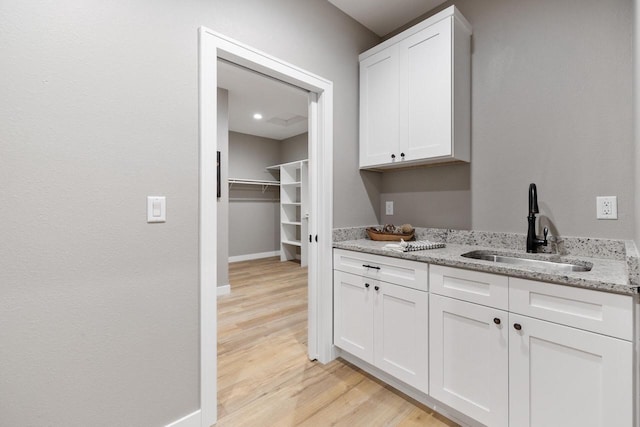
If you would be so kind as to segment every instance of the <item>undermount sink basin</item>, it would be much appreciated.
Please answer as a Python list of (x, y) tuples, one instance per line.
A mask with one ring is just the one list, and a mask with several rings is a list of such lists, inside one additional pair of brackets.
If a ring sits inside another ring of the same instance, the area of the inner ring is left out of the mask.
[(591, 270), (593, 264), (586, 262), (568, 262), (561, 260), (547, 260), (539, 259), (522, 254), (501, 254), (497, 252), (485, 250), (478, 250), (465, 253), (461, 255), (463, 257), (500, 263), (529, 267), (535, 267), (548, 270), (554, 272), (585, 272)]

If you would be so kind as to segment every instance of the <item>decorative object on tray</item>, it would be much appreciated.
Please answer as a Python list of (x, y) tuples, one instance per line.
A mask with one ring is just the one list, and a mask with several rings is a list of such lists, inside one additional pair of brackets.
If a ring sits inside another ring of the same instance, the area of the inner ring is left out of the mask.
[(384, 246), (384, 249), (393, 251), (398, 252), (407, 252), (441, 248), (445, 248), (445, 243), (441, 242), (433, 242), (426, 240), (408, 242), (401, 240), (399, 244), (388, 244)]
[(392, 224), (388, 224), (381, 227), (370, 227), (366, 229), (368, 235), (371, 240), (380, 241), (398, 241), (403, 240), (407, 241), (413, 239), (415, 231), (410, 224), (404, 224), (401, 226), (397, 227)]

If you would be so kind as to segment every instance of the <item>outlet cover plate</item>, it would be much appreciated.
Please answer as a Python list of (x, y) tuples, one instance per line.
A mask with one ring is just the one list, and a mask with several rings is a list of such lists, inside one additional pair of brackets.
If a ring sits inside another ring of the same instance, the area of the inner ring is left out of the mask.
[(385, 206), (385, 214), (388, 215), (393, 215), (394, 213), (394, 202), (392, 201), (386, 201)]
[(617, 196), (599, 196), (596, 198), (597, 204), (597, 219), (605, 219), (614, 220), (618, 219), (617, 212)]

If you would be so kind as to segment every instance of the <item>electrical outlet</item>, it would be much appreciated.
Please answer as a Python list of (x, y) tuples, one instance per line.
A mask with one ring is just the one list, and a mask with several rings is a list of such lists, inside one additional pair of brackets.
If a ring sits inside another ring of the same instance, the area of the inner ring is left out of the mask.
[(597, 219), (607, 219), (614, 220), (618, 218), (617, 213), (617, 196), (599, 196), (596, 198), (597, 204)]
[(386, 201), (385, 208), (386, 206), (386, 215), (393, 215), (394, 213), (394, 202), (392, 201)]

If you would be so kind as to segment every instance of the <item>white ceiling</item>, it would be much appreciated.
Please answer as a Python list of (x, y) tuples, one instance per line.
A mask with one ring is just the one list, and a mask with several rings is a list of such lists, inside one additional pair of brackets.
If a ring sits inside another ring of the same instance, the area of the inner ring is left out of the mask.
[(331, 3), (372, 31), (381, 37), (386, 35), (405, 24), (445, 2), (447, 0), (327, 0)]
[[(295, 136), (307, 131), (308, 123), (308, 95), (306, 91), (226, 62), (218, 60), (218, 87), (229, 90), (229, 129), (232, 131), (274, 139), (281, 140)], [(263, 120), (254, 120), (253, 115), (258, 112), (263, 115)]]

